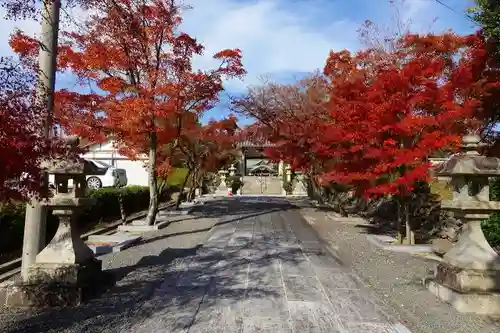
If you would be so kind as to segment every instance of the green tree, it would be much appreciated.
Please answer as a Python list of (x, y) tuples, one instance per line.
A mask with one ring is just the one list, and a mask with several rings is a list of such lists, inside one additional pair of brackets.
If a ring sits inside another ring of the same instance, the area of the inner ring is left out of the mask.
[(469, 12), (473, 15), (473, 19), (481, 25), (484, 32), (486, 36), (490, 38), (494, 38), (498, 40), (500, 33), (500, 1), (496, 0), (476, 0), (476, 6), (469, 9)]

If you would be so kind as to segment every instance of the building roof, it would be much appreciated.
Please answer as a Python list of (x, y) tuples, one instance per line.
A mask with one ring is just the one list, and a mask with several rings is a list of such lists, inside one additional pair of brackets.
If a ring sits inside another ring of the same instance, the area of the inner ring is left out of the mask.
[(275, 147), (276, 145), (266, 140), (267, 141), (258, 142), (250, 140), (245, 140), (237, 142), (237, 147), (239, 148), (258, 147), (266, 148), (267, 147)]

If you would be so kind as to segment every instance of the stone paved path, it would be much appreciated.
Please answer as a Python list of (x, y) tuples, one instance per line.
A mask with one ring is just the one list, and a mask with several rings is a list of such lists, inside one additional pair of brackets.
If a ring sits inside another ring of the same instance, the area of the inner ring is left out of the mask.
[[(150, 316), (128, 328), (127, 332), (241, 332), (245, 333), (262, 332), (284, 333), (321, 332), (327, 333), (344, 332), (368, 332), (372, 333), (409, 332), (400, 325), (390, 323), (373, 297), (364, 289), (359, 280), (338, 262), (324, 247), (312, 229), (305, 224), (298, 211), (283, 201), (271, 212), (255, 216), (243, 217), (236, 222), (217, 226), (206, 243), (192, 258), (176, 261), (171, 268), (174, 273), (165, 272), (165, 280), (155, 291), (153, 299), (146, 303), (144, 311), (151, 312)], [(242, 199), (240, 205), (259, 203), (265, 210), (267, 202), (248, 198)]]
[(298, 209), (282, 199), (248, 197), (207, 202), (199, 218), (174, 223), (164, 231), (147, 237), (144, 244), (110, 256), (106, 259), (111, 268), (118, 261), (122, 267), (116, 270), (127, 272), (117, 285), (100, 298), (81, 307), (37, 314), (20, 314), (3, 330), (0, 323), (0, 331), (13, 332), (76, 332), (143, 333), (169, 332), (190, 333), (254, 333), (261, 332), (284, 333), (333, 333), (337, 332), (408, 333), (405, 327), (388, 318), (377, 301), (356, 276), (327, 251), (315, 232), (303, 219)]

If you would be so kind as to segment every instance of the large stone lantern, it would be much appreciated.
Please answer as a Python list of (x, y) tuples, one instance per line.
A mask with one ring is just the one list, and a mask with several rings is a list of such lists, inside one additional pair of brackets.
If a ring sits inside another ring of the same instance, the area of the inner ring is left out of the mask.
[(219, 185), (214, 194), (214, 195), (219, 196), (223, 196), (227, 195), (227, 190), (226, 177), (228, 172), (226, 170), (222, 169), (218, 171), (218, 173), (220, 181)]
[(451, 157), (448, 161), (436, 168), (436, 175), (450, 177), (453, 188), (453, 199), (449, 201), (443, 201), (441, 205), (442, 209), (453, 212), (455, 217), (463, 221), (463, 229), (458, 241), (444, 256), (442, 262), (437, 265), (434, 278), (426, 280), (426, 284), (431, 292), (453, 306), (460, 312), (490, 315), (500, 315), (500, 257), (487, 242), (481, 228), (481, 221), (489, 217), (492, 212), (500, 211), (500, 202), (493, 202), (489, 200), (489, 177), (500, 177), (500, 159), (492, 157), (481, 156), (477, 150), (481, 139), (476, 135), (466, 135), (463, 139), (465, 153)]
[[(41, 163), (42, 168), (46, 170), (48, 174), (54, 176), (54, 188), (49, 198), (45, 203), (59, 219), (59, 226), (54, 236), (47, 246), (36, 256), (35, 264), (28, 266), (28, 277), (25, 289), (25, 300), (36, 305), (66, 306), (78, 304), (82, 301), (84, 290), (95, 284), (101, 283), (97, 277), (101, 277), (102, 269), (101, 261), (96, 259), (92, 251), (81, 238), (80, 229), (77, 225), (77, 218), (84, 208), (93, 204), (95, 199), (86, 198), (86, 176), (90, 171), (91, 166), (82, 159), (59, 156)], [(67, 139), (68, 146), (78, 145), (79, 140), (73, 137)], [(72, 181), (72, 188), (69, 186)]]

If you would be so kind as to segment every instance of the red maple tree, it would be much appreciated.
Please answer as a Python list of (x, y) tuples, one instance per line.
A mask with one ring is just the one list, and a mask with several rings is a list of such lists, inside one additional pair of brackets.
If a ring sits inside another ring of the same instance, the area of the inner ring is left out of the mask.
[(231, 115), (219, 121), (211, 120), (206, 124), (202, 124), (198, 121), (191, 122), (183, 128), (180, 139), (179, 148), (183, 155), (188, 172), (183, 187), (190, 181), (192, 185), (188, 197), (188, 201), (192, 199), (196, 188), (201, 188), (203, 179), (208, 173), (216, 172), (234, 158), (235, 138), (235, 134), (238, 127), (236, 117)]
[(0, 63), (0, 166), (0, 202), (7, 200), (23, 199), (30, 194), (39, 194), (40, 188), (41, 171), (39, 167), (40, 159), (47, 156), (50, 152), (48, 142), (40, 139), (42, 124), (43, 109), (36, 105), (33, 92), (34, 77), (19, 64), (8, 58), (1, 58)]
[(408, 201), (414, 189), (420, 182), (428, 181), (430, 165), (428, 158), (435, 152), (442, 149), (451, 150), (457, 149), (465, 131), (478, 129), (479, 124), (474, 119), (482, 98), (490, 86), (482, 77), (487, 58), (481, 34), (458, 36), (451, 33), (440, 35), (407, 35), (399, 41), (399, 48), (390, 57), (373, 57), (370, 50), (352, 55), (346, 51), (330, 54), (324, 72), (331, 82), (329, 104), (330, 122), (322, 127), (323, 134), (314, 149), (320, 158), (334, 160), (322, 176), (323, 181), (350, 185), (358, 194), (373, 195), (396, 195), (406, 216), (407, 234), (414, 243), (408, 218)]
[[(393, 62), (367, 62), (369, 51), (352, 55), (345, 51), (337, 53), (332, 52), (325, 67), (325, 74), (331, 81), (329, 108), (332, 121), (323, 127), (324, 134), (316, 147), (317, 153), (325, 158), (335, 158), (337, 162), (325, 174), (325, 179), (353, 185), (361, 192), (379, 194), (405, 194), (411, 190), (416, 182), (427, 179), (429, 166), (426, 162), (431, 153), (444, 147), (456, 147), (467, 126), (473, 126), (471, 120), (487, 87), (481, 77), (485, 59), (484, 45), (480, 35), (460, 36), (449, 33), (438, 36), (429, 35), (425, 36), (407, 35), (401, 42), (403, 47), (398, 52), (399, 61)], [(466, 120), (470, 121), (464, 126)]]
[(268, 141), (273, 145), (264, 150), (265, 154), (273, 160), (286, 162), (294, 169), (304, 171), (313, 181), (321, 168), (322, 160), (317, 159), (313, 147), (321, 135), (320, 127), (329, 121), (329, 116), (325, 106), (328, 89), (328, 83), (322, 75), (316, 74), (292, 84), (284, 84), (268, 83), (261, 86), (249, 88), (247, 94), (241, 98), (233, 99), (231, 106), (234, 112), (239, 113), (257, 120), (241, 134), (243, 138), (248, 139), (256, 143), (264, 143)]
[[(215, 70), (197, 71), (192, 68), (192, 58), (203, 53), (203, 46), (187, 34), (178, 31), (183, 8), (175, 0), (155, 0), (147, 2), (136, 0), (118, 0), (102, 3), (94, 8), (96, 13), (90, 17), (81, 32), (63, 32), (58, 52), (59, 69), (69, 69), (84, 83), (94, 90), (88, 94), (63, 91), (58, 93), (58, 114), (55, 118), (69, 131), (87, 137), (98, 139), (110, 134), (117, 138), (117, 142), (131, 158), (144, 153), (149, 156), (150, 209), (146, 219), (148, 224), (154, 223), (158, 205), (157, 160), (158, 147), (179, 139), (185, 113), (200, 113), (214, 106), (223, 87), (223, 79), (240, 77), (246, 73), (242, 67), (240, 50), (222, 50), (213, 56), (221, 63)], [(11, 39), (12, 48), (22, 56), (29, 58), (36, 54), (36, 43), (19, 33)]]

